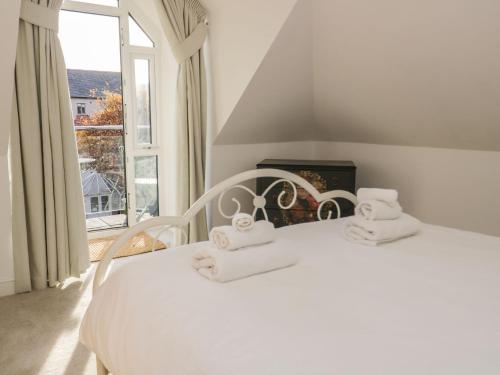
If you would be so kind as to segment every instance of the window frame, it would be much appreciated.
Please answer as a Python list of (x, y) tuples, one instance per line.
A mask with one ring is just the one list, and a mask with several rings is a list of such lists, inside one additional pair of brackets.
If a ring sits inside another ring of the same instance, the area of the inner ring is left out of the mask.
[[(129, 58), (130, 58), (129, 62), (131, 70), (131, 90), (132, 96), (130, 101), (133, 110), (130, 114), (134, 129), (133, 139), (134, 137), (134, 147), (138, 150), (159, 148), (157, 125), (158, 122), (157, 113), (158, 115), (157, 106), (156, 69), (155, 64), (155, 55), (152, 53), (139, 52), (131, 51)], [(136, 115), (137, 113), (136, 90), (135, 69), (134, 68), (135, 60), (148, 60), (149, 64), (149, 93), (150, 119), (151, 143), (147, 144), (139, 143), (136, 136), (137, 134), (137, 120)]]
[[(149, 48), (153, 48), (156, 46), (155, 42), (148, 33), (134, 17), (132, 13), (129, 12), (128, 25), (129, 27), (130, 25), (130, 19), (132, 19), (132, 20), (137, 26), (146, 36), (151, 42), (153, 45), (149, 47), (150, 46), (142, 46), (130, 43), (130, 39), (128, 44), (133, 47), (140, 47)], [(130, 29), (128, 35), (130, 36)]]
[[(163, 214), (164, 205), (160, 200), (160, 192), (163, 188), (163, 171), (161, 131), (159, 124), (160, 119), (159, 108), (160, 87), (159, 83), (160, 76), (158, 67), (161, 66), (161, 51), (163, 47), (163, 39), (160, 32), (144, 13), (131, 0), (119, 0), (117, 7), (87, 3), (75, 0), (63, 0), (61, 10), (117, 17), (119, 22), (121, 62), (123, 111), (125, 155), (125, 170), (127, 210), (127, 226), (122, 228), (116, 228), (97, 230), (91, 230), (87, 232), (89, 239), (104, 235), (108, 232), (114, 234), (118, 231), (122, 231), (136, 223), (136, 199), (134, 161), (136, 157), (147, 156), (156, 156), (157, 164), (157, 182), (159, 215)], [(135, 120), (136, 107), (135, 92), (135, 81), (133, 65), (134, 58), (148, 59), (150, 68), (150, 100), (151, 144), (138, 144), (136, 137), (137, 132)], [(129, 44), (129, 18), (130, 16), (153, 42), (153, 47), (137, 46)]]

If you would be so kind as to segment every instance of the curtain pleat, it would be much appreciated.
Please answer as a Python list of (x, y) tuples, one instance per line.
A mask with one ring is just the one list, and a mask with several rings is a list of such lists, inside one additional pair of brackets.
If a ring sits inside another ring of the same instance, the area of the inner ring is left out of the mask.
[[(47, 19), (39, 26), (30, 18), (30, 22), (23, 20), (21, 12), (16, 60), (14, 98), (10, 157), (12, 181), (12, 203), (13, 243), (16, 285), (16, 291), (21, 292), (53, 286), (71, 276), (78, 276), (89, 266), (84, 210), (77, 151), (71, 111), (66, 69), (62, 52), (56, 31), (57, 25), (49, 28)], [(42, 1), (37, 5), (47, 7), (54, 11), (59, 11), (62, 0)], [(39, 12), (51, 15), (53, 12)]]
[[(204, 64), (202, 44), (206, 33), (205, 19), (206, 13), (201, 4), (196, 0), (157, 0), (158, 8), (162, 15), (162, 25), (167, 38), (174, 51), (179, 51), (175, 55), (178, 60), (182, 56), (189, 56), (177, 61), (179, 65), (177, 81), (177, 102), (176, 115), (177, 123), (178, 163), (179, 167), (178, 180), (178, 200), (181, 212), (185, 212), (204, 192), (205, 184), (206, 126), (206, 105), (207, 101), (206, 76)], [(202, 210), (190, 224), (188, 237), (191, 243), (208, 239), (208, 233), (205, 209)], [(201, 32), (201, 37), (196, 39), (201, 45), (193, 47), (193, 40), (187, 41), (188, 37), (201, 27), (197, 32)]]

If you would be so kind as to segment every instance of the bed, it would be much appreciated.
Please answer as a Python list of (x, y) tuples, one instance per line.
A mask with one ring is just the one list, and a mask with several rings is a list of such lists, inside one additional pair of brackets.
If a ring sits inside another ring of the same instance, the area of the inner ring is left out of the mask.
[[(167, 250), (140, 256), (109, 272), (112, 253), (137, 231), (160, 226), (181, 227), (208, 202), (235, 187), (247, 191), (247, 187), (237, 184), (250, 178), (269, 176), (278, 177), (277, 183), (300, 184), (320, 202), (344, 198), (355, 202), (355, 197), (346, 192), (335, 191), (321, 194), (299, 177), (284, 171), (260, 170), (240, 174), (211, 189), (190, 212), (179, 218), (158, 218), (131, 228), (120, 237), (104, 258), (95, 276), (94, 295), (81, 326), (80, 340), (98, 356), (98, 373), (110, 372), (116, 375), (224, 375), (437, 374), (500, 374), (500, 238), (425, 224), (418, 235), (378, 247), (368, 247), (348, 242), (340, 235), (344, 219), (332, 219), (332, 212), (324, 213), (324, 204), (317, 213), (321, 221), (280, 228), (277, 240), (270, 245), (298, 249), (301, 261), (295, 266), (227, 283), (209, 282), (191, 269), (191, 254), (206, 243), (183, 245)], [(254, 197), (254, 211), (262, 208), (262, 200)], [(238, 201), (236, 212), (242, 208)]]

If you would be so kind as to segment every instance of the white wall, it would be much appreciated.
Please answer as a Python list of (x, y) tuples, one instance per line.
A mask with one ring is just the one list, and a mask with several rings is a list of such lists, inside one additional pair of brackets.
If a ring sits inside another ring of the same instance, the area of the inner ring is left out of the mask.
[(357, 187), (372, 187), (395, 188), (399, 190), (401, 203), (404, 209), (422, 220), (429, 223), (500, 236), (500, 222), (499, 218), (500, 206), (500, 152), (476, 151), (467, 151), (463, 150), (380, 145), (353, 143), (323, 142), (314, 142), (314, 158), (327, 159), (353, 160), (357, 166)]
[(2, 114), (0, 121), (0, 206), (2, 209), (0, 211), (0, 296), (11, 294), (14, 292), (14, 284), (13, 259), (11, 241), (10, 196), (10, 189), (7, 156), (7, 152), (10, 124), (12, 91), (13, 85), (15, 54), (17, 39), (19, 8), (20, 0), (0, 1), (0, 33), (2, 36), (0, 39), (0, 49), (2, 52), (2, 57), (0, 60), (0, 93), (0, 114)]
[(98, 111), (102, 109), (102, 106), (100, 101), (93, 99), (71, 98), (71, 102), (72, 112), (75, 118), (78, 115), (77, 106), (80, 103), (85, 104), (85, 115), (90, 116), (91, 116)]
[(212, 70), (214, 86), (215, 126), (216, 133), (223, 127), (277, 35), (293, 8), (297, 0), (201, 0), (208, 12), (210, 25), (209, 30), (210, 51), (212, 62)]
[(253, 77), (216, 139), (217, 144), (290, 142), (310, 139), (315, 135), (313, 110), (312, 59), (312, 32), (310, 4), (307, 0), (299, 0), (294, 7)]
[[(275, 153), (289, 153), (293, 158), (352, 159), (359, 165), (359, 184), (370, 186), (393, 186), (399, 189), (406, 209), (428, 222), (500, 235), (500, 225), (495, 222), (500, 200), (495, 197), (500, 190), (499, 152), (470, 150), (500, 150), (499, 78), (500, 74), (499, 3), (486, 0), (470, 2), (447, 0), (417, 2), (406, 0), (383, 0), (379, 2), (336, 0), (306, 1), (312, 8), (312, 28), (311, 43), (294, 43), (293, 33), (287, 31), (287, 20), (256, 73), (236, 70), (234, 64), (245, 64), (252, 47), (241, 40), (257, 42), (262, 35), (273, 36), (255, 30), (256, 20), (251, 18), (243, 27), (235, 26), (233, 16), (260, 4), (238, 1), (228, 4), (206, 0), (207, 7), (211, 13), (211, 44), (215, 46), (213, 60), (215, 82), (220, 85), (216, 91), (216, 99), (224, 99), (216, 107), (219, 113), (230, 114), (218, 118), (218, 127), (227, 126), (220, 133), (214, 156), (214, 173), (225, 177), (253, 166), (261, 149), (268, 150), (270, 156), (276, 144), (235, 146), (236, 143), (275, 142), (286, 141), (289, 134), (282, 131), (279, 137), (270, 123), (280, 121), (290, 113), (285, 106), (280, 113), (260, 111), (262, 99), (275, 90), (272, 74), (266, 69), (269, 56), (274, 70), (278, 69), (280, 57), (285, 65), (289, 56), (279, 51), (288, 43), (297, 55), (310, 56), (311, 76), (300, 73), (299, 82), (308, 77), (312, 80), (313, 119), (310, 123), (303, 122), (302, 128), (307, 130), (301, 139), (319, 141), (301, 143), (297, 150), (286, 150), (288, 144), (279, 147)], [(360, 143), (341, 143), (341, 141), (389, 144), (406, 146), (382, 146)], [(288, 70), (290, 83), (297, 79), (297, 70)], [(237, 80), (241, 92), (231, 85), (230, 80)], [(230, 35), (233, 25), (238, 34), (234, 37)], [(243, 85), (248, 76), (252, 79), (247, 86)], [(254, 116), (251, 111), (252, 107), (260, 112)], [(249, 34), (240, 40), (241, 31)]]
[[(500, 236), (500, 223), (498, 216), (500, 209), (500, 152), (394, 146), (353, 143), (307, 141), (301, 142), (214, 146), (213, 185), (237, 173), (254, 168), (257, 163), (266, 158), (344, 160), (353, 160), (357, 166), (357, 187), (371, 187), (396, 188), (400, 193), (400, 200), (405, 210), (428, 223)], [(219, 225), (225, 222), (213, 207), (212, 215), (213, 225)], [(250, 201), (244, 194), (237, 194), (248, 209)], [(230, 203), (225, 202), (228, 212), (231, 207)]]

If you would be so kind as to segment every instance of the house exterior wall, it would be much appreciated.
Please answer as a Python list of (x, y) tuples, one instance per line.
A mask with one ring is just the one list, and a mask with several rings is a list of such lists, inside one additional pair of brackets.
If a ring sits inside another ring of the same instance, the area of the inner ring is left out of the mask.
[(86, 110), (86, 115), (90, 116), (98, 111), (101, 107), (99, 102), (100, 101), (95, 99), (77, 98), (71, 98), (71, 104), (73, 116), (74, 119), (78, 114), (77, 109), (77, 103), (81, 103), (85, 104)]

